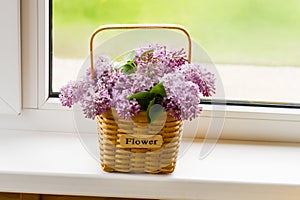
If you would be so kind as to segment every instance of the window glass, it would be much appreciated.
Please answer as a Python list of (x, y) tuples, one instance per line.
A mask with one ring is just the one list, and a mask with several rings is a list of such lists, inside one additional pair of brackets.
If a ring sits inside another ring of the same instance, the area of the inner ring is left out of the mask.
[(116, 23), (171, 23), (183, 25), (187, 28), (195, 41), (201, 45), (216, 64), (222, 78), (227, 100), (273, 103), (300, 103), (300, 45), (300, 0), (281, 1), (267, 0), (225, 0), (221, 1), (215, 0), (171, 0), (153, 0), (149, 1), (133, 0), (116, 0), (112, 1), (106, 0), (52, 0), (52, 13), (53, 25), (52, 29), (53, 41), (52, 91), (57, 92), (61, 86), (71, 79), (76, 79), (76, 75), (81, 65), (88, 55), (88, 44), (90, 35), (98, 26)]

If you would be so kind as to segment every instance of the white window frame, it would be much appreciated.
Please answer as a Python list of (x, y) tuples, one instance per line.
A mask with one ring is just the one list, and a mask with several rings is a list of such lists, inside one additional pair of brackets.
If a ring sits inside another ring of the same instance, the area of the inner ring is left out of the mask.
[[(5, 0), (0, 0), (0, 7), (3, 9), (0, 13), (1, 38), (0, 41), (1, 44), (0, 49), (1, 56), (0, 65), (0, 114), (19, 114), (21, 111), (21, 83), (20, 79), (21, 75), (21, 63), (20, 28), (20, 2), (17, 0), (13, 0), (9, 1)], [(10, 82), (9, 86), (5, 83), (9, 81)]]
[[(49, 82), (48, 77), (49, 69), (48, 50), (49, 32), (47, 23), (49, 14), (47, 6), (49, 1), (29, 0), (21, 0), (22, 18), (22, 28), (21, 32), (22, 38), (22, 97), (23, 107), (20, 116), (16, 116), (0, 115), (0, 129), (32, 130), (75, 133), (76, 129), (73, 119), (73, 113), (71, 109), (62, 108), (57, 98), (49, 98)], [(284, 108), (253, 107), (239, 106), (227, 106), (226, 109), (225, 121), (221, 136), (222, 139), (246, 140), (293, 142), (300, 142), (300, 109)], [(224, 107), (219, 106), (215, 107), (211, 105), (204, 105), (204, 111), (198, 121), (200, 128), (196, 136), (203, 139), (206, 133), (209, 128), (212, 118), (222, 122), (224, 111)], [(185, 136), (190, 136), (187, 130)], [(8, 81), (7, 85), (9, 88), (10, 84)]]

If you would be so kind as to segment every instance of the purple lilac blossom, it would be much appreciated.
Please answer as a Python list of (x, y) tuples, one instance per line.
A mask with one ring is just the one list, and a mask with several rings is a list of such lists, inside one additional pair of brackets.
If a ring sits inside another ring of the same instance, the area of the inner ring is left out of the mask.
[(66, 85), (61, 88), (59, 98), (63, 106), (73, 107), (71, 106), (78, 103), (82, 106), (84, 114), (87, 118), (91, 118), (94, 119), (96, 115), (101, 114), (111, 107), (111, 100), (110, 91), (114, 84), (114, 71), (112, 67), (112, 62), (108, 57), (104, 56), (99, 56), (95, 64), (95, 68), (94, 70), (95, 74), (95, 78), (91, 78), (91, 69), (87, 69), (85, 77), (81, 80), (75, 81), (71, 81)]
[(111, 79), (114, 73), (113, 64), (113, 63), (109, 57), (101, 55), (102, 56), (99, 56), (95, 63), (94, 68), (94, 77), (95, 75), (94, 79), (91, 74), (91, 69), (89, 68), (86, 70), (85, 81), (88, 82), (92, 84), (96, 84), (97, 81), (106, 86), (108, 86), (111, 82), (110, 78)]
[(167, 51), (167, 50), (166, 46), (154, 45), (150, 45), (147, 47), (143, 47), (137, 50), (136, 49), (135, 65), (143, 67), (151, 64), (159, 68), (162, 74), (173, 72), (175, 69), (179, 69), (181, 65), (187, 63), (186, 54), (184, 50), (182, 49), (178, 51), (179, 50)]
[(214, 75), (204, 69), (200, 68), (198, 64), (188, 64), (184, 50), (167, 51), (166, 46), (150, 45), (136, 50), (136, 54), (134, 61), (137, 68), (132, 74), (124, 74), (122, 70), (115, 71), (112, 60), (107, 56), (99, 56), (95, 63), (95, 78), (91, 78), (91, 69), (86, 70), (86, 75), (82, 80), (76, 81), (71, 81), (66, 85), (61, 88), (60, 100), (63, 106), (70, 107), (76, 103), (78, 103), (82, 106), (85, 117), (94, 119), (94, 117), (103, 113), (110, 108), (115, 108), (119, 116), (125, 119), (129, 119), (135, 116), (140, 112), (141, 108), (136, 99), (126, 100), (130, 95), (144, 91), (148, 91), (157, 83), (162, 82), (168, 95), (162, 100), (161, 104), (172, 116), (178, 120), (190, 120), (198, 116), (202, 109), (199, 105), (200, 101), (200, 95), (207, 96), (211, 96), (215, 91), (215, 80)]
[(170, 52), (168, 57), (172, 58), (169, 60), (169, 64), (168, 64), (171, 68), (176, 69), (181, 68), (181, 66), (187, 63), (188, 63), (186, 57), (187, 57), (185, 52), (183, 48), (182, 49), (178, 51), (176, 50), (170, 51)]
[(112, 91), (112, 99), (113, 99), (112, 103), (113, 107), (115, 107), (119, 115), (125, 119), (128, 119), (136, 115), (140, 110), (140, 105), (138, 106), (137, 107), (138, 103), (136, 100), (127, 100), (126, 98), (133, 94), (143, 91), (149, 90), (149, 89), (156, 83), (152, 81), (155, 80), (148, 77), (149, 76), (144, 76), (138, 73), (135, 73), (131, 75), (128, 75), (121, 72), (119, 72), (118, 75), (118, 80), (116, 80), (114, 87)]
[[(134, 73), (129, 75), (119, 72), (118, 80), (116, 80), (115, 85), (112, 92), (113, 105), (118, 112), (118, 114), (124, 118), (129, 118), (127, 117), (133, 116), (133, 113), (136, 113), (135, 106), (131, 106), (132, 110), (126, 108), (126, 112), (122, 112), (125, 108), (131, 105), (128, 100), (123, 100), (131, 95), (140, 92), (144, 91), (148, 91), (161, 80), (158, 80), (168, 72), (165, 70), (169, 68), (165, 66), (168, 64), (169, 60), (164, 59), (167, 53), (166, 51), (166, 47), (155, 46), (153, 53), (148, 51), (153, 49), (150, 45), (149, 49), (147, 48), (140, 52), (137, 52), (137, 55), (140, 55), (140, 62), (136, 62), (137, 68)], [(143, 56), (141, 55), (145, 52), (150, 52)], [(127, 114), (127, 112), (131, 113), (131, 114)], [(181, 53), (177, 53), (178, 55)]]
[(167, 94), (167, 98), (164, 98), (163, 104), (167, 109), (173, 117), (179, 120), (187, 120), (187, 119), (191, 120), (199, 116), (202, 109), (199, 105), (200, 101), (200, 96), (199, 87), (194, 83), (190, 81), (186, 81), (184, 75), (177, 72), (166, 74), (161, 80), (165, 88)]
[(215, 79), (214, 74), (213, 74), (205, 69), (200, 67), (200, 65), (198, 64), (185, 64), (184, 66), (183, 64), (181, 71), (185, 76), (186, 81), (191, 81), (196, 84), (198, 85), (200, 93), (205, 97), (211, 96), (214, 92), (215, 94)]
[(137, 115), (140, 111), (141, 106), (138, 103), (135, 99), (129, 100), (123, 99), (119, 99), (116, 104), (116, 108), (115, 108), (119, 116), (123, 117), (124, 119), (128, 120), (132, 118)]
[(66, 85), (61, 88), (60, 91), (59, 98), (63, 106), (72, 107), (74, 104), (79, 102), (83, 93), (85, 92), (82, 86), (83, 86), (83, 82), (81, 81), (69, 81)]
[(179, 103), (174, 98), (170, 97), (164, 97), (161, 103), (161, 104), (165, 109), (165, 110), (169, 112), (169, 114), (175, 118), (177, 120), (182, 120), (182, 115)]
[(98, 115), (102, 114), (106, 111), (111, 108), (111, 98), (109, 94), (107, 89), (103, 87), (100, 87), (96, 90), (98, 91), (95, 91), (91, 88), (87, 91), (83, 97), (82, 101), (80, 102), (83, 109), (83, 112), (86, 118), (90, 118), (93, 119)]

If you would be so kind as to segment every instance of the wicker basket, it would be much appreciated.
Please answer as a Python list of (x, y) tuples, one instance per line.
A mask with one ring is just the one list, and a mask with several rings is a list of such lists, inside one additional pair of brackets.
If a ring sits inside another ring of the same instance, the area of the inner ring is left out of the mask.
[[(146, 115), (146, 111), (141, 111), (136, 117), (131, 120), (125, 120), (119, 117), (115, 110), (108, 110), (103, 114), (96, 117), (98, 126), (98, 130), (100, 153), (100, 159), (103, 170), (109, 172), (121, 172), (144, 173), (171, 173), (174, 171), (180, 144), (182, 132), (182, 122), (176, 120), (166, 112), (158, 119), (149, 124)], [(188, 48), (188, 61), (190, 64), (191, 58), (191, 38), (188, 32), (182, 27), (175, 25), (116, 25), (114, 26), (103, 26), (96, 30), (92, 35), (90, 41), (91, 76), (94, 78), (93, 44), (94, 37), (100, 32), (105, 30), (122, 29), (169, 29), (181, 31), (187, 36)]]
[[(104, 171), (111, 172), (129, 172), (138, 173), (142, 172), (151, 173), (172, 173), (174, 170), (179, 149), (182, 132), (182, 122), (176, 120), (168, 114), (166, 118), (156, 120), (148, 126), (148, 124), (145, 111), (141, 111), (133, 120), (124, 120), (117, 115), (115, 110), (110, 110), (105, 113), (97, 117), (101, 165)], [(147, 142), (147, 145), (141, 143), (141, 141)], [(130, 142), (126, 145), (126, 138)], [(137, 143), (142, 146), (138, 148)], [(124, 140), (125, 144), (122, 144), (122, 140)], [(160, 142), (159, 138), (163, 139)]]

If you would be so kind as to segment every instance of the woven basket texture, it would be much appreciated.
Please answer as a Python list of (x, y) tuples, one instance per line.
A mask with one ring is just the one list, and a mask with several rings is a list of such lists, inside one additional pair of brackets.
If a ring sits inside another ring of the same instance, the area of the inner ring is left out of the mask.
[[(104, 114), (96, 116), (98, 127), (98, 134), (100, 153), (100, 157), (101, 165), (103, 170), (109, 172), (143, 173), (171, 173), (174, 171), (178, 154), (182, 133), (182, 121), (175, 120), (173, 117), (166, 113), (150, 124), (148, 124), (145, 110), (140, 112), (136, 117), (131, 120), (125, 120), (119, 117), (118, 116), (115, 110), (107, 110)], [(155, 148), (125, 148), (120, 145), (120, 137), (125, 134), (129, 134), (137, 138), (147, 135), (150, 137), (154, 135), (161, 135), (163, 140), (161, 147)]]

